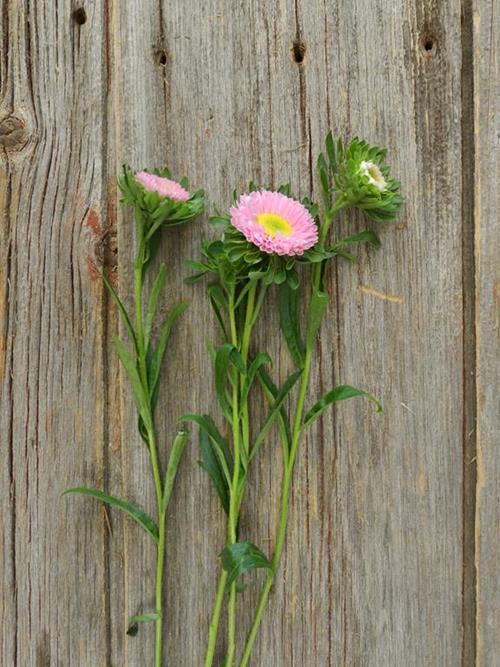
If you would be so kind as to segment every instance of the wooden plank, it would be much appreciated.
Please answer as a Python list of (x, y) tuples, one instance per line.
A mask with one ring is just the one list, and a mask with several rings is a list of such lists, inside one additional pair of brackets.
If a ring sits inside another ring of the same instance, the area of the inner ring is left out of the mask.
[[(1, 623), (3, 628), (0, 661), (3, 665), (107, 665), (107, 616), (104, 518), (97, 504), (60, 498), (62, 490), (77, 483), (103, 484), (103, 441), (108, 399), (104, 378), (102, 288), (94, 269), (102, 249), (103, 154), (105, 119), (101, 13), (88, 7), (85, 26), (72, 19), (72, 2), (2, 4), (2, 95), (0, 119), (0, 165), (2, 225), (1, 291), (2, 295), (2, 449), (9, 465), (1, 465), (2, 523), (3, 547)], [(13, 136), (8, 125), (14, 121), (21, 129)]]
[[(337, 4), (299, 3), (294, 22), (286, 22), (278, 12), (272, 33), (299, 37), (307, 47), (304, 64), (296, 73), (297, 90), (286, 101), (302, 114), (300, 125), (289, 108), (272, 125), (289, 125), (296, 133), (290, 145), (306, 144), (292, 161), (301, 165), (301, 188), (307, 188), (308, 148), (315, 155), (329, 126), (344, 136), (359, 134), (388, 146), (395, 173), (400, 175), (408, 201), (401, 224), (383, 229), (383, 251), (362, 253), (358, 266), (340, 266), (330, 273), (330, 290), (337, 301), (324, 328), (312, 396), (340, 381), (364, 386), (380, 397), (386, 408), (383, 419), (372, 416), (363, 404), (343, 406), (308, 438), (295, 489), (292, 524), (284, 572), (286, 588), (278, 584), (254, 660), (255, 664), (325, 664), (368, 665), (459, 664), (461, 659), (462, 477), (462, 281), (460, 212), (452, 202), (460, 200), (461, 180), (454, 177), (460, 160), (460, 9), (458, 3), (423, 4), (417, 16), (406, 3), (343, 3)], [(277, 49), (282, 67), (271, 67), (271, 80), (286, 78), (285, 51)], [(353, 217), (339, 226), (339, 235), (353, 229)], [(254, 521), (256, 526), (268, 525), (265, 511)], [(274, 166), (282, 164), (283, 156), (275, 155)]]
[(481, 667), (500, 664), (500, 580), (498, 551), (500, 534), (500, 493), (499, 489), (500, 459), (498, 443), (500, 430), (500, 406), (498, 389), (500, 378), (499, 347), (500, 280), (498, 223), (500, 167), (498, 145), (499, 111), (499, 96), (500, 6), (498, 2), (476, 2), (474, 4), (475, 152), (476, 156), (475, 183), (476, 290), (477, 420), (477, 460), (476, 533), (477, 606), (476, 627), (476, 666)]

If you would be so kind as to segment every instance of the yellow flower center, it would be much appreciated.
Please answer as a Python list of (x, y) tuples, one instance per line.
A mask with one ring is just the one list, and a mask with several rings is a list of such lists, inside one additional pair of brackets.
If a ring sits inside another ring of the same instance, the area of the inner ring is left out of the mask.
[(275, 213), (267, 212), (265, 213), (261, 213), (256, 216), (256, 221), (264, 230), (269, 236), (274, 237), (279, 233), (286, 237), (292, 235), (293, 229), (289, 222), (285, 218)]

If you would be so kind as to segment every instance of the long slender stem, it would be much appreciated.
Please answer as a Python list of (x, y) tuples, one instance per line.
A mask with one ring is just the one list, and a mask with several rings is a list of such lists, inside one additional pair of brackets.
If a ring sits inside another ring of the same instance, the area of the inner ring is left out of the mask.
[(225, 570), (221, 570), (217, 590), (215, 603), (210, 625), (209, 628), (207, 648), (204, 666), (206, 667), (211, 667), (213, 663), (217, 637), (218, 629), (227, 580), (227, 573)]
[(307, 348), (305, 355), (304, 366), (294, 423), (290, 454), (284, 473), (280, 515), (275, 548), (271, 562), (272, 566), (260, 595), (251, 629), (248, 635), (241, 661), (239, 667), (245, 667), (248, 663), (256, 636), (258, 632), (266, 604), (279, 566), (284, 545), (288, 518), (289, 498), (296, 454), (300, 439), (302, 418), (311, 368), (312, 350)]
[[(162, 500), (163, 492), (156, 437), (154, 426), (148, 430), (147, 437), (155, 489), (157, 505), (157, 511), (159, 538), (158, 536), (155, 590), (155, 610), (158, 615), (155, 625), (155, 667), (162, 667), (163, 614), (162, 603), (166, 527), (165, 522), (165, 513), (162, 508)], [(139, 374), (145, 391), (149, 396), (149, 387), (146, 358), (147, 351), (145, 347), (143, 321), (143, 305), (142, 300), (144, 273), (144, 240), (140, 238), (134, 269), (135, 322), (136, 328)], [(152, 408), (149, 421), (153, 424)]]
[[(232, 402), (233, 458), (234, 462), (232, 483), (231, 487), (228, 529), (228, 544), (234, 544), (237, 538), (236, 530), (238, 515), (238, 491), (240, 472), (240, 430), (239, 407), (239, 389), (237, 379), (237, 372), (235, 368), (233, 381)], [(228, 645), (226, 659), (226, 667), (232, 667), (235, 650), (235, 628), (236, 606), (236, 583), (234, 581), (230, 587), (228, 607)], [(238, 337), (236, 325), (234, 302), (234, 286), (229, 299), (229, 311), (231, 343), (238, 348)]]
[[(250, 435), (248, 403), (239, 405), (238, 384), (234, 381), (232, 397), (233, 445), (234, 466), (231, 488), (231, 497), (227, 531), (227, 539), (229, 544), (234, 543), (237, 538), (236, 529), (247, 475), (241, 469), (241, 458), (243, 453), (247, 460), (250, 444)], [(246, 311), (241, 340), (241, 355), (244, 362), (248, 360), (251, 332), (258, 313), (262, 306), (265, 288), (262, 288), (256, 301), (257, 282), (249, 288), (246, 303)], [(204, 666), (212, 667), (215, 652), (216, 642), (225, 589), (227, 581), (227, 573), (222, 569), (219, 579), (213, 613), (209, 629), (206, 655)], [(226, 657), (226, 666), (230, 666), (234, 660), (235, 646), (236, 614), (236, 583), (230, 586), (228, 605), (228, 645)], [(229, 295), (229, 308), (230, 342), (236, 347), (240, 346), (236, 324), (235, 301), (234, 289)], [(239, 383), (241, 389), (245, 380), (240, 376)]]
[(163, 611), (162, 607), (163, 581), (165, 553), (165, 540), (166, 534), (165, 517), (165, 513), (160, 511), (158, 519), (159, 537), (158, 543), (156, 575), (155, 590), (155, 602), (156, 610), (160, 617), (156, 621), (155, 654), (155, 667), (161, 667), (162, 661), (162, 649)]
[[(308, 345), (305, 352), (304, 364), (295, 414), (290, 452), (284, 468), (280, 515), (279, 520), (275, 548), (271, 562), (272, 567), (267, 577), (260, 595), (253, 621), (243, 652), (239, 667), (246, 667), (259, 629), (265, 607), (280, 563), (284, 545), (288, 520), (289, 499), (296, 456), (302, 430), (302, 423), (305, 401), (310, 378), (313, 347)], [(347, 201), (341, 196), (326, 213), (319, 240), (321, 244), (325, 242), (329, 229), (334, 217), (347, 205)], [(313, 265), (312, 274), (312, 287), (316, 290), (320, 289), (322, 277), (323, 263)]]

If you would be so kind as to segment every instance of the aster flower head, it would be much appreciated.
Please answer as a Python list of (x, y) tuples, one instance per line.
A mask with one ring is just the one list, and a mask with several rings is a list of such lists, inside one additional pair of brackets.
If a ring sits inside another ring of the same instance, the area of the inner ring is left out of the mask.
[(128, 167), (124, 166), (122, 175), (119, 180), (119, 186), (123, 195), (121, 201), (132, 205), (136, 212), (136, 219), (141, 221), (146, 229), (155, 232), (162, 226), (169, 226), (176, 225), (194, 218), (203, 210), (204, 202), (204, 194), (202, 190), (191, 193), (188, 188), (188, 183), (185, 178), (178, 182), (171, 179), (169, 170), (166, 168), (154, 170), (144, 170), (134, 173)]
[(298, 278), (295, 267), (298, 262), (305, 263), (320, 260), (315, 256), (318, 237), (318, 229), (315, 219), (319, 208), (306, 198), (299, 201), (291, 197), (289, 185), (282, 185), (275, 191), (257, 188), (254, 183), (250, 183), (247, 194), (240, 196), (233, 192), (233, 205), (228, 213), (217, 212), (209, 221), (220, 230), (220, 237), (213, 241), (206, 241), (201, 248), (205, 259), (201, 262), (187, 262), (188, 266), (197, 272), (187, 282), (194, 282), (208, 273), (239, 284), (261, 278), (266, 285), (287, 283), (294, 289), (298, 286)]
[(256, 246), (263, 252), (283, 256), (303, 255), (304, 251), (315, 245), (318, 239), (318, 232), (316, 224), (310, 213), (303, 204), (282, 193), (265, 190), (260, 190), (243, 195), (235, 206), (231, 207), (230, 212), (231, 224), (244, 235), (247, 241)]
[(187, 201), (189, 198), (189, 192), (178, 183), (168, 178), (147, 172), (148, 171), (140, 171), (135, 174), (136, 181), (144, 187), (144, 189), (150, 192), (156, 192), (162, 198), (169, 198), (175, 201)]
[(390, 177), (390, 169), (384, 162), (387, 151), (376, 146), (371, 146), (365, 141), (354, 137), (345, 148), (341, 141), (334, 142), (331, 133), (326, 138), (326, 158), (322, 153), (317, 161), (325, 203), (327, 208), (335, 201), (340, 202), (345, 207), (352, 206), (363, 210), (372, 221), (385, 221), (394, 219), (403, 201), (399, 193), (400, 182)]

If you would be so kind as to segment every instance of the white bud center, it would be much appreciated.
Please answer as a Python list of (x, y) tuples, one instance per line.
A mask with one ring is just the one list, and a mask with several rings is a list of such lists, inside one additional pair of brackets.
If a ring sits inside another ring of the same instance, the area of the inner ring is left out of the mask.
[(360, 165), (360, 171), (363, 175), (367, 177), (370, 183), (376, 187), (381, 192), (385, 191), (387, 187), (387, 183), (384, 177), (379, 168), (375, 163), (368, 161), (362, 161)]

